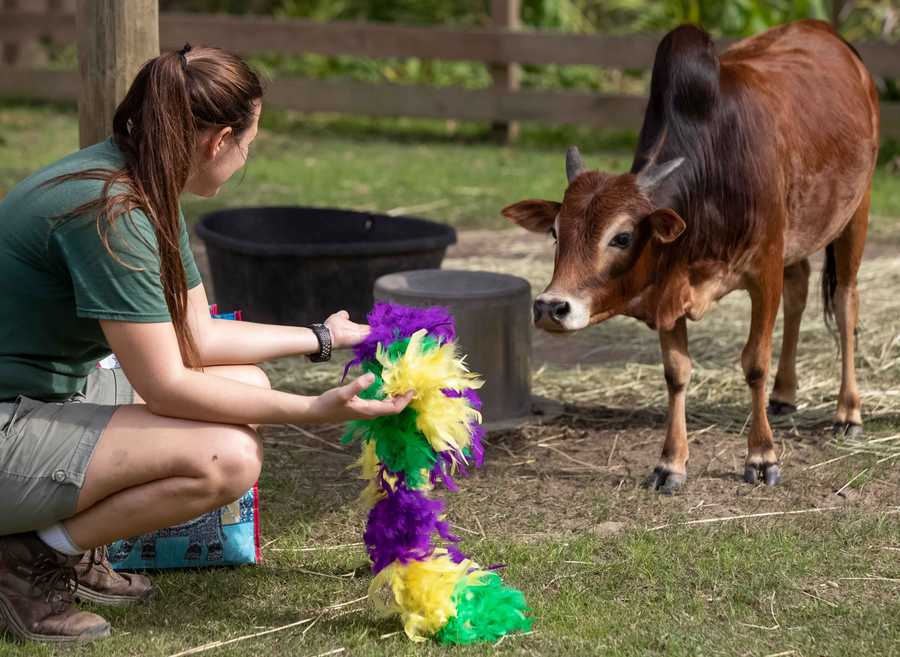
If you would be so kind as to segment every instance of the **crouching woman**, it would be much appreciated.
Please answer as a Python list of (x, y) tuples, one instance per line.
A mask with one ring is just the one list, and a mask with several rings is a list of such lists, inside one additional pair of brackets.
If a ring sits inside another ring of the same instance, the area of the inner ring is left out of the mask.
[[(371, 382), (367, 376), (313, 398), (272, 390), (264, 373), (252, 363), (293, 354), (326, 354), (359, 343), (369, 330), (339, 312), (312, 328), (277, 326), (210, 319), (206, 294), (191, 253), (178, 199), (183, 192), (210, 197), (244, 164), (257, 131), (263, 93), (257, 76), (237, 57), (219, 49), (186, 47), (145, 63), (115, 114), (112, 138), (59, 160), (20, 183), (0, 202), (0, 280), (6, 281), (0, 299), (0, 617), (0, 628), (20, 639), (63, 642), (107, 636), (110, 625), (98, 615), (78, 609), (76, 597), (114, 605), (146, 600), (154, 590), (146, 576), (113, 573), (102, 548), (112, 541), (181, 523), (239, 498), (258, 477), (263, 457), (256, 424), (329, 423), (400, 412), (411, 397), (364, 402), (356, 394)], [(113, 350), (122, 370), (99, 370), (96, 363)]]

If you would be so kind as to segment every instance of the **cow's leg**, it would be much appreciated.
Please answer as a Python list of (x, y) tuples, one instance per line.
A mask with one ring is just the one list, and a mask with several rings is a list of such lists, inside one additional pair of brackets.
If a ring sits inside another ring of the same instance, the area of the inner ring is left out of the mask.
[(686, 481), (687, 473), (688, 448), (685, 411), (686, 390), (691, 376), (692, 364), (688, 350), (686, 321), (684, 317), (677, 321), (673, 331), (659, 331), (665, 378), (668, 390), (668, 414), (666, 436), (659, 462), (644, 484), (666, 494), (671, 494)]
[(833, 244), (836, 270), (837, 283), (834, 299), (834, 312), (840, 335), (842, 363), (842, 376), (834, 427), (837, 434), (861, 435), (862, 429), (861, 402), (857, 386), (854, 358), (855, 353), (855, 334), (858, 317), (858, 304), (857, 276), (863, 253), (868, 223), (869, 195), (868, 192), (850, 222), (838, 238)]
[(761, 479), (768, 485), (775, 485), (781, 479), (774, 448), (773, 435), (766, 413), (766, 384), (772, 349), (772, 336), (783, 285), (783, 265), (779, 262), (764, 264), (757, 279), (749, 288), (752, 306), (750, 333), (741, 358), (744, 374), (751, 392), (752, 404), (744, 479), (751, 484)]
[(784, 269), (783, 304), (783, 315), (784, 329), (782, 347), (772, 393), (769, 399), (768, 410), (771, 415), (786, 415), (796, 411), (796, 394), (797, 390), (796, 359), (801, 321), (807, 300), (810, 271), (809, 261), (805, 259)]

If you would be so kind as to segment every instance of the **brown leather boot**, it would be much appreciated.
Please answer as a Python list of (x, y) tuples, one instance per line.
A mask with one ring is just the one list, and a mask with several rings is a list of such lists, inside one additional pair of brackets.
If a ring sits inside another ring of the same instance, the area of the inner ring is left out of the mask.
[(0, 536), (0, 630), (4, 629), (20, 640), (59, 642), (87, 641), (109, 636), (110, 625), (100, 616), (79, 610), (74, 605), (72, 578), (74, 567), (82, 557), (64, 555), (46, 545), (33, 533)]
[(148, 577), (136, 574), (115, 572), (108, 560), (108, 550), (105, 546), (89, 551), (76, 566), (77, 586), (76, 595), (79, 599), (104, 605), (117, 606), (126, 606), (147, 601), (156, 593)]

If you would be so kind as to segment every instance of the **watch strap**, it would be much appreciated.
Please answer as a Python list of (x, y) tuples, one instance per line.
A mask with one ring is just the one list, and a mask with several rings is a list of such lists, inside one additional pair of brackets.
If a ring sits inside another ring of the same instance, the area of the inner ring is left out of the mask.
[(319, 352), (307, 356), (311, 362), (324, 362), (330, 360), (332, 352), (332, 342), (330, 329), (322, 323), (314, 323), (307, 326), (314, 333), (319, 343)]

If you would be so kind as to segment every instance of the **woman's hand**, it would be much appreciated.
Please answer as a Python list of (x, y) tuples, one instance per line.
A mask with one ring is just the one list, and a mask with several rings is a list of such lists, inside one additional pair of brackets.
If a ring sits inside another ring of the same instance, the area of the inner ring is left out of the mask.
[(324, 324), (328, 327), (331, 332), (332, 338), (332, 347), (336, 349), (351, 348), (363, 341), (370, 331), (369, 326), (364, 324), (358, 324), (350, 321), (348, 311), (342, 310), (333, 314), (325, 320)]
[(410, 402), (415, 394), (411, 391), (402, 396), (383, 400), (364, 400), (358, 397), (358, 393), (369, 387), (374, 381), (374, 375), (368, 372), (346, 385), (329, 390), (314, 399), (309, 410), (311, 415), (304, 421), (325, 424), (372, 418), (400, 413)]

